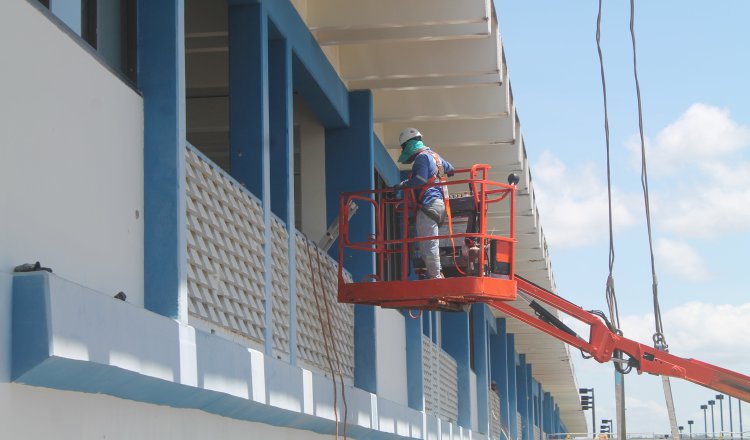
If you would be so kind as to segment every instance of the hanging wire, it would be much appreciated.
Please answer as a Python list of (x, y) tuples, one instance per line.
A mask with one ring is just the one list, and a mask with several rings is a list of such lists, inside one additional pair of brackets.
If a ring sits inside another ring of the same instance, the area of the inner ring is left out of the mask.
[[(315, 272), (313, 269), (313, 253), (319, 257), (317, 248), (315, 248), (311, 241), (307, 238), (307, 244), (308, 258), (312, 287), (319, 321), (323, 338), (326, 357), (328, 362), (332, 377), (333, 397), (333, 408), (335, 424), (335, 439), (339, 440), (339, 414), (337, 404), (337, 398), (338, 394), (337, 390), (336, 373), (331, 352), (326, 326), (323, 316), (323, 314), (318, 296), (319, 291), (316, 289), (315, 276)], [(324, 288), (324, 282), (322, 276), (320, 276), (321, 288)], [(318, 266), (320, 269), (320, 263), (318, 259)], [(333, 340), (330, 344), (333, 345)]]
[[(609, 245), (608, 266), (609, 271), (606, 283), (606, 299), (609, 311), (610, 319), (605, 320), (612, 331), (621, 335), (619, 319), (619, 313), (614, 284), (613, 270), (615, 259), (612, 204), (611, 162), (610, 147), (610, 135), (608, 117), (608, 105), (605, 73), (601, 41), (602, 0), (599, 0), (598, 7), (596, 38), (597, 48), (600, 66), (600, 73), (602, 88), (604, 115), (604, 126), (606, 149), (608, 208)], [(629, 372), (631, 368), (630, 366), (623, 368), (621, 363), (615, 361), (615, 367), (619, 372), (624, 374)], [(622, 359), (622, 354), (619, 350), (612, 354), (615, 358)]]
[(634, 0), (630, 0), (631, 9), (630, 14), (630, 29), (633, 52), (633, 70), (636, 89), (638, 110), (640, 142), (641, 150), (641, 164), (642, 168), (641, 177), (641, 181), (643, 190), (648, 236), (652, 278), (652, 284), (653, 302), (655, 322), (655, 332), (653, 336), (654, 347), (664, 351), (668, 351), (668, 345), (664, 335), (658, 295), (658, 286), (653, 248), (648, 182), (643, 123), (643, 118), (641, 94), (637, 70), (636, 39), (634, 24), (635, 9)]
[[(321, 281), (321, 286), (323, 290), (323, 301), (325, 310), (328, 335), (330, 339), (340, 383), (343, 404), (344, 408), (343, 423), (343, 439), (347, 440), (347, 430), (348, 408), (345, 385), (343, 378), (343, 372), (342, 363), (335, 343), (334, 328), (333, 328), (328, 295), (326, 294), (321, 262), (320, 255), (318, 251), (315, 252), (319, 278)], [(335, 372), (334, 374), (334, 383), (335, 381)]]

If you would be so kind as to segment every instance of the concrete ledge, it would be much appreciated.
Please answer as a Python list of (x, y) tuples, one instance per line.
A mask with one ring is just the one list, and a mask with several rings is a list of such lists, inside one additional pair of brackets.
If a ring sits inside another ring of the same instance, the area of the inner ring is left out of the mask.
[[(12, 301), (7, 301), (8, 290), (0, 288), (0, 296), (7, 299), (0, 303), (0, 314), (11, 310), (10, 379), (18, 383), (80, 392), (101, 393), (132, 400), (181, 408), (192, 408), (231, 418), (313, 431), (324, 434), (335, 434), (332, 385), (330, 379), (180, 323), (44, 272), (12, 275)], [(353, 387), (347, 387), (346, 396), (348, 407), (348, 436), (354, 438), (440, 438), (447, 425), (432, 417)], [(343, 418), (343, 400), (340, 394), (337, 399), (339, 414)], [(453, 438), (471, 438), (471, 434), (458, 435), (449, 428)]]

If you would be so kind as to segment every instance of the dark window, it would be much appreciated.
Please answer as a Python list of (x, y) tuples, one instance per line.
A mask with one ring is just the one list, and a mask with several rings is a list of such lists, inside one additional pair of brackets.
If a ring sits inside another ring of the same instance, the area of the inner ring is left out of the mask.
[(134, 83), (136, 82), (136, 50), (137, 46), (136, 27), (136, 0), (38, 0), (40, 4), (48, 9), (74, 32), (99, 53), (109, 66), (125, 76)]
[(97, 22), (98, 24), (97, 15), (97, 0), (81, 0), (81, 10), (82, 22), (81, 37), (90, 45), (95, 49), (97, 48)]
[[(380, 267), (380, 262), (378, 258), (377, 272), (383, 275), (383, 280), (388, 281), (401, 279), (402, 268), (401, 263), (401, 253), (394, 253), (392, 254), (386, 254), (384, 261), (383, 268)], [(399, 217), (393, 206), (389, 204), (386, 207), (384, 214), (384, 236), (385, 240), (394, 240), (400, 238)], [(386, 189), (388, 186), (376, 169), (375, 174), (375, 189)], [(399, 245), (388, 245), (386, 249), (393, 250), (400, 250)], [(378, 204), (381, 200), (382, 195), (378, 194), (377, 198)]]

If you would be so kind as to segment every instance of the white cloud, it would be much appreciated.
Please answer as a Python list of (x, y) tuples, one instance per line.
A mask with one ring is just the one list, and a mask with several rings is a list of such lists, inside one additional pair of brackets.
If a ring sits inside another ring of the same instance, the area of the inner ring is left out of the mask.
[[(549, 151), (544, 151), (538, 163), (534, 165), (535, 194), (546, 236), (551, 246), (570, 247), (590, 244), (606, 238), (608, 229), (608, 207), (606, 186), (595, 172), (594, 164), (585, 164), (574, 170), (569, 170), (565, 164)], [(613, 226), (617, 229), (634, 224), (633, 214), (627, 203), (627, 197), (613, 188)]]
[[(646, 139), (646, 147), (649, 170), (657, 174), (671, 172), (685, 164), (698, 164), (708, 161), (714, 161), (729, 154), (750, 146), (750, 128), (733, 121), (728, 110), (701, 103), (692, 104), (676, 121), (663, 128), (652, 140)], [(638, 136), (633, 136), (626, 144), (635, 154), (637, 163), (640, 164), (640, 142)]]
[(695, 171), (688, 173), (689, 178), (684, 178), (679, 182), (673, 183), (669, 190), (662, 190), (659, 196), (662, 201), (659, 211), (660, 225), (667, 231), (685, 237), (712, 237), (750, 230), (750, 161), (742, 160), (718, 161), (701, 164)]
[(708, 279), (710, 275), (705, 262), (699, 253), (692, 247), (684, 242), (662, 238), (658, 238), (655, 244), (655, 252), (656, 256), (659, 260), (659, 265), (664, 268), (667, 272), (677, 275), (690, 281), (704, 281)]
[[(652, 207), (656, 215), (654, 219), (662, 230), (683, 237), (712, 237), (750, 230), (750, 161), (745, 159), (746, 154), (742, 150), (750, 146), (750, 128), (731, 119), (729, 111), (710, 105), (698, 103), (692, 105), (676, 120), (657, 133), (652, 142), (647, 142), (648, 164), (652, 177), (651, 185)], [(636, 160), (640, 163), (640, 149), (636, 135), (626, 145), (634, 151)]]

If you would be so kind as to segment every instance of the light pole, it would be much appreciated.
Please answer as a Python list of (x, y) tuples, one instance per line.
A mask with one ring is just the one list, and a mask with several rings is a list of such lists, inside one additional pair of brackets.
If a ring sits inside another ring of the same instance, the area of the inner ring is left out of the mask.
[(723, 416), (723, 403), (724, 395), (722, 394), (718, 394), (715, 396), (718, 401), (719, 399), (720, 409), (720, 433), (724, 433)]
[(714, 410), (715, 400), (710, 400), (709, 399), (708, 404), (711, 408), (712, 420), (712, 438), (715, 438), (715, 425)]
[(693, 420), (688, 420), (687, 423), (688, 423), (689, 431), (689, 438), (692, 439), (692, 426), (694, 422)]
[(678, 426), (678, 428), (680, 435), (680, 440), (682, 437), (682, 431), (684, 430), (684, 426)]
[(579, 388), (579, 392), (581, 401), (581, 406), (582, 410), (592, 409), (592, 436), (596, 436), (596, 426), (595, 409), (595, 405), (594, 388)]
[(744, 438), (743, 437), (743, 430), (742, 417), (742, 413), (741, 406), (742, 400), (738, 400), (738, 409), (739, 421), (740, 439)]
[(707, 408), (707, 405), (700, 405), (700, 409), (702, 409), (704, 413), (704, 437), (707, 438), (707, 416), (706, 412)]
[(728, 402), (729, 422), (729, 429), (730, 435), (733, 439), (733, 426), (732, 405), (732, 397), (728, 395)]
[(613, 432), (613, 423), (612, 419), (603, 419), (602, 418), (601, 423), (606, 424), (604, 423), (608, 424), (609, 432), (611, 435)]

